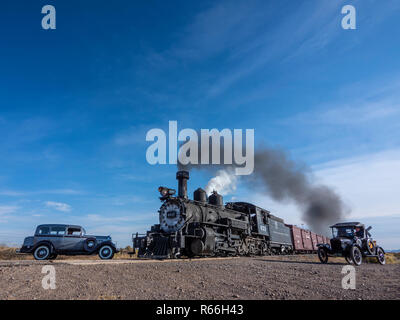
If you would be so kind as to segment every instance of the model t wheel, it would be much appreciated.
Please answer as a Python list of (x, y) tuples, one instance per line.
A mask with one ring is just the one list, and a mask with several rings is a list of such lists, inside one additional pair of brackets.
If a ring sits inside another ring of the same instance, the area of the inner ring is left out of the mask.
[(353, 262), (356, 266), (360, 266), (362, 263), (362, 254), (360, 250), (357, 246), (353, 246), (350, 251), (350, 256)]
[(345, 257), (345, 259), (348, 264), (352, 264), (352, 260), (349, 254), (346, 254)]
[(112, 247), (108, 245), (105, 245), (101, 247), (98, 254), (99, 254), (99, 257), (104, 260), (111, 259), (112, 259), (114, 255), (114, 251)]
[(384, 265), (386, 263), (385, 256), (384, 252), (382, 248), (378, 247), (377, 250), (377, 256), (378, 262), (382, 265)]
[(49, 258), (50, 256), (50, 248), (46, 245), (40, 245), (42, 246), (38, 246), (34, 251), (33, 255), (36, 260), (45, 260)]
[(326, 249), (322, 247), (319, 247), (318, 250), (318, 256), (322, 264), (323, 262), (324, 264), (328, 262), (328, 254)]

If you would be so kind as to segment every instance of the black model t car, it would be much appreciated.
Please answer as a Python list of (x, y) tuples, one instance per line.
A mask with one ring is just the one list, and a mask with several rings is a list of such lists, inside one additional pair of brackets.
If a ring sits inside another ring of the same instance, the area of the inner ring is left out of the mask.
[(358, 266), (361, 265), (363, 257), (376, 257), (380, 264), (385, 264), (385, 253), (383, 249), (376, 245), (376, 241), (373, 240), (369, 231), (372, 227), (365, 229), (364, 225), (358, 222), (348, 222), (346, 223), (338, 223), (332, 226), (331, 225), (333, 237), (330, 242), (330, 244), (318, 244), (318, 257), (322, 263), (327, 263), (328, 259), (328, 256), (340, 256), (344, 257), (348, 263), (353, 263)]
[(86, 235), (85, 229), (80, 226), (59, 224), (48, 224), (44, 225), (39, 225), (36, 229), (35, 236), (26, 237), (20, 250), (17, 250), (17, 253), (28, 253), (32, 254), (36, 260), (55, 259), (59, 254), (64, 255), (87, 255), (98, 254), (101, 259), (112, 259), (114, 255), (118, 251), (110, 236), (98, 236)]

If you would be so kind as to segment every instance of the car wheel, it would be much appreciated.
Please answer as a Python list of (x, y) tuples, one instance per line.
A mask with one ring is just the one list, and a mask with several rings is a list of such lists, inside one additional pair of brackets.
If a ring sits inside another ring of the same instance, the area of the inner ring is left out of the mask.
[(33, 255), (36, 260), (45, 260), (49, 258), (50, 256), (50, 250), (49, 246), (45, 245), (40, 245), (42, 246), (38, 246), (34, 251)]
[(378, 247), (377, 250), (377, 254), (378, 258), (377, 256), (378, 262), (382, 265), (384, 265), (386, 262), (385, 256), (384, 252), (382, 248)]
[(345, 257), (345, 259), (348, 264), (352, 264), (352, 260), (349, 254), (346, 254)]
[(322, 264), (323, 262), (324, 264), (328, 262), (328, 254), (326, 249), (322, 247), (321, 247), (319, 248), (318, 249), (318, 256)]
[(357, 246), (353, 246), (350, 251), (350, 256), (353, 262), (356, 266), (360, 266), (362, 263), (362, 255), (361, 251)]
[(108, 245), (105, 245), (101, 247), (98, 254), (99, 254), (99, 257), (104, 260), (111, 259), (112, 259), (114, 255), (114, 251), (112, 247)]

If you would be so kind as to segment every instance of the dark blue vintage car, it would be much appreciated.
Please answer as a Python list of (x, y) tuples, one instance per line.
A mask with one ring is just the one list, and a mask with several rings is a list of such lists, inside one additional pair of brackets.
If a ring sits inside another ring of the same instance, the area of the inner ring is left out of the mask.
[(101, 259), (112, 259), (114, 255), (118, 251), (110, 236), (98, 236), (86, 235), (85, 229), (80, 226), (75, 225), (53, 224), (46, 224), (44, 225), (39, 225), (36, 229), (35, 236), (26, 237), (20, 250), (17, 250), (17, 253), (23, 253), (32, 254), (36, 260), (43, 260), (54, 259), (59, 255), (89, 255), (98, 254)]

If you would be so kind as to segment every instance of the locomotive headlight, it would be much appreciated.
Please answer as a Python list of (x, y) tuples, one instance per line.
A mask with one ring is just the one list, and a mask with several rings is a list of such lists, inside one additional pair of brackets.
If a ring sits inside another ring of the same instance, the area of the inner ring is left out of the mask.
[(171, 189), (164, 187), (160, 186), (158, 189), (158, 190), (163, 198), (164, 197), (165, 197), (169, 195), (170, 196), (174, 195), (177, 192), (173, 189)]

